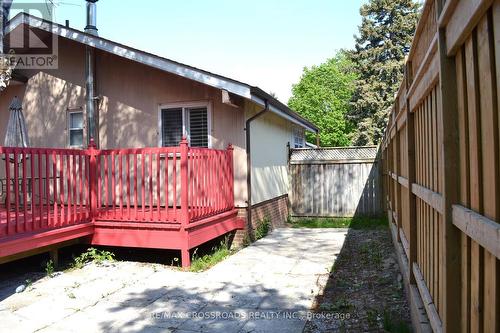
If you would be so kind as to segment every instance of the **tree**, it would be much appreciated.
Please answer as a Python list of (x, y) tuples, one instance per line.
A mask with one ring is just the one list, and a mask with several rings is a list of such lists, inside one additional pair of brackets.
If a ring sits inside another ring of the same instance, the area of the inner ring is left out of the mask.
[[(345, 146), (350, 144), (349, 135), (353, 128), (352, 124), (347, 121), (345, 117), (349, 107), (349, 102), (354, 91), (354, 82), (356, 77), (352, 69), (352, 65), (345, 53), (341, 51), (336, 56), (317, 66), (313, 66), (310, 68), (304, 68), (303, 74), (299, 82), (292, 87), (292, 96), (288, 102), (289, 107), (310, 121), (317, 125), (320, 130), (320, 144), (323, 146)], [(312, 134), (308, 134), (307, 141), (315, 143), (315, 139)]]
[(405, 56), (408, 54), (420, 12), (420, 4), (413, 0), (371, 0), (360, 8), (362, 23), (359, 29), (359, 36), (355, 36), (356, 43), (355, 49), (349, 53), (358, 77), (354, 94), (348, 118), (357, 125), (352, 139), (352, 143), (358, 145), (377, 144), (382, 138), (387, 122), (387, 118), (403, 76)]

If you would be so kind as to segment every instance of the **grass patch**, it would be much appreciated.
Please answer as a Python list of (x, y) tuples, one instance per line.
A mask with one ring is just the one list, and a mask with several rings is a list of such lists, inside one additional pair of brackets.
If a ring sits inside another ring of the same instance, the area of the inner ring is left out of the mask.
[(341, 228), (364, 229), (381, 229), (389, 227), (388, 226), (387, 218), (383, 217), (372, 218), (366, 217), (354, 217), (352, 218), (305, 218), (295, 219), (291, 221), (290, 225), (294, 228)]
[(200, 257), (197, 253), (198, 248), (195, 249), (193, 253), (191, 262), (190, 271), (195, 272), (200, 272), (210, 268), (211, 267), (220, 262), (232, 254), (233, 251), (230, 250), (227, 238), (220, 243), (220, 245), (212, 248), (212, 253), (206, 254)]

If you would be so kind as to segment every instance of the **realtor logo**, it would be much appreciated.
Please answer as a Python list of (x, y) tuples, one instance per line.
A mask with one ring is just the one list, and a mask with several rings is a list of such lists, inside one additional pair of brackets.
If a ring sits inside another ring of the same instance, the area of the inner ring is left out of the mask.
[(58, 65), (57, 49), (58, 43), (57, 34), (52, 33), (54, 26), (51, 22), (53, 19), (53, 6), (48, 3), (29, 3), (13, 1), (10, 10), (10, 17), (11, 19), (21, 12), (29, 14), (40, 19), (35, 19), (31, 17), (27, 16), (23, 24), (12, 24), (6, 27), (4, 44), (4, 50), (8, 55), (11, 66), (17, 69), (56, 69)]

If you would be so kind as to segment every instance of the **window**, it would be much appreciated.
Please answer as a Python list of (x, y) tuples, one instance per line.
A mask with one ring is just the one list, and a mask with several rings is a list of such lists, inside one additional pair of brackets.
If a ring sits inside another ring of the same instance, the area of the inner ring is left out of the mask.
[(194, 103), (181, 106), (160, 106), (160, 121), (159, 125), (160, 133), (160, 145), (165, 147), (172, 146), (178, 146), (184, 134), (185, 134), (191, 147), (203, 147), (208, 148), (210, 145), (210, 126), (209, 107), (207, 103)]
[(294, 127), (293, 130), (293, 148), (303, 148), (305, 145), (304, 132), (303, 128), (299, 127)]
[(83, 117), (83, 111), (75, 111), (73, 112), (69, 112), (68, 122), (68, 126), (69, 146), (72, 147), (83, 147), (83, 128), (84, 122)]
[(181, 140), (183, 132), (183, 108), (176, 108), (174, 109), (162, 109), (161, 114), (162, 143), (162, 146), (177, 146)]

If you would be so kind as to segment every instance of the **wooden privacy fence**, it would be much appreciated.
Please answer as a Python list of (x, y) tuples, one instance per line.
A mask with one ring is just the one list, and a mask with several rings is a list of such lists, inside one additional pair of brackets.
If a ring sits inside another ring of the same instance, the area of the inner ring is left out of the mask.
[[(436, 332), (500, 332), (500, 142), (499, 138), (500, 70), (500, 1), (472, 0), (426, 1), (405, 69), (405, 77), (397, 96), (382, 145), (382, 151), (385, 196), (395, 244), (400, 256), (400, 260), (412, 307), (412, 318), (419, 329), (431, 328)], [(429, 327), (422, 323), (427, 319)]]
[(292, 149), (290, 157), (290, 169), (291, 193), (290, 197), (293, 216), (314, 217), (374, 216), (382, 213), (380, 200), (381, 200), (379, 181), (379, 170), (377, 158), (377, 147), (347, 147), (343, 148)]

